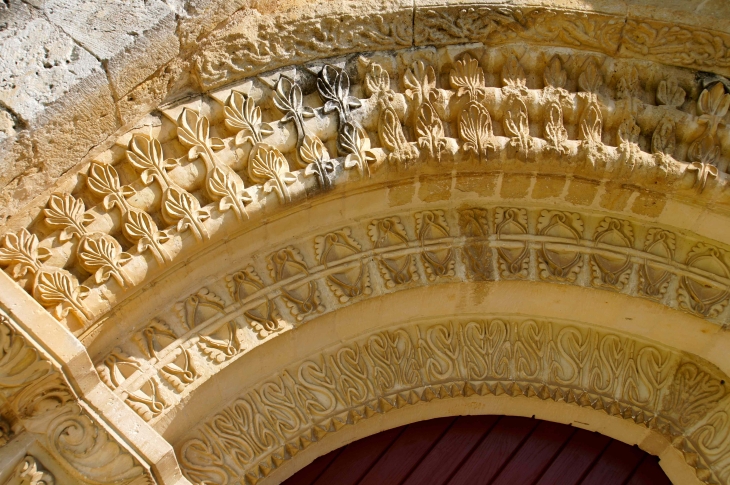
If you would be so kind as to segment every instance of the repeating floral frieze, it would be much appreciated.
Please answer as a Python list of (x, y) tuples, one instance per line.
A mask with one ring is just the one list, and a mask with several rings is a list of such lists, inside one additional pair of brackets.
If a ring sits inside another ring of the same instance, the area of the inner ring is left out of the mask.
[(730, 260), (726, 251), (661, 227), (647, 227), (599, 213), (498, 206), (482, 206), (455, 210), (433, 208), (411, 214), (403, 213), (295, 238), (292, 244), (250, 255), (247, 263), (177, 301), (100, 361), (99, 370), (107, 385), (133, 405), (142, 417), (153, 422), (214, 374), (250, 350), (282, 332), (364, 299), (419, 286), (454, 282), (516, 280), (575, 285), (644, 298), (725, 326), (729, 318)]
[(626, 335), (576, 323), (491, 315), (480, 318), (455, 318), (392, 328), (329, 348), (260, 381), (188, 433), (177, 449), (183, 472), (193, 483), (225, 484), (236, 478), (247, 484), (255, 483), (312, 443), (344, 427), (398, 408), (434, 400), (486, 396), (538, 399), (594, 409), (635, 423), (663, 435), (686, 456), (704, 483), (724, 482), (730, 472), (726, 459), (730, 450), (726, 417), (728, 406), (726, 377), (707, 362)]
[[(639, 186), (657, 180), (688, 197), (714, 197), (724, 188), (728, 164), (723, 143), (730, 138), (725, 120), (730, 98), (719, 81), (702, 89), (688, 73), (664, 67), (662, 79), (647, 75), (639, 62), (612, 59), (601, 54), (542, 47), (526, 54), (508, 45), (511, 34), (489, 50), (477, 46), (418, 49), (390, 54), (370, 53), (268, 73), (210, 93), (196, 101), (163, 108), (155, 129), (135, 129), (120, 138), (115, 148), (92, 162), (74, 190), (52, 194), (37, 220), (28, 227), (3, 235), (0, 264), (46, 308), (73, 330), (84, 331), (131, 292), (192, 252), (195, 247), (215, 242), (232, 229), (276, 208), (332, 190), (344, 183), (366, 182), (384, 172), (467, 168), (479, 171), (552, 170), (555, 164), (592, 179), (616, 178)], [(494, 259), (501, 278), (525, 279), (539, 265), (544, 278), (572, 279), (583, 265), (555, 259), (559, 252), (542, 247), (537, 266), (529, 267), (529, 247), (519, 236), (528, 232), (518, 214), (508, 208), (495, 216), (493, 234), (501, 241)], [(396, 286), (419, 280), (452, 276), (456, 253), (424, 246), (452, 226), (424, 217), (418, 236), (424, 249), (421, 255), (377, 256), (376, 271)], [(317, 294), (325, 289), (312, 279), (305, 285), (282, 288), (280, 300), (301, 317), (326, 306)], [(479, 24), (472, 35), (489, 35), (492, 23), (502, 35), (509, 15), (497, 10), (466, 7), (460, 14)], [(368, 290), (370, 272), (332, 274), (326, 284), (343, 293), (337, 298), (351, 298)], [(627, 272), (596, 255), (586, 262), (596, 271), (595, 284), (624, 287)], [(380, 222), (368, 233), (383, 250), (400, 242), (399, 222)], [(536, 10), (513, 25), (525, 34), (536, 29), (547, 35), (550, 31), (542, 19), (550, 10)], [(265, 272), (284, 275), (304, 263), (285, 251), (277, 254)], [(571, 32), (594, 35), (593, 27), (604, 29), (611, 40), (612, 23), (587, 26), (588, 20), (570, 17), (580, 28)], [(271, 310), (259, 311), (263, 332), (277, 331), (272, 305)], [(338, 251), (358, 246), (339, 237)], [(558, 19), (565, 14), (552, 12), (547, 17)], [(245, 286), (257, 285), (254, 277)]]

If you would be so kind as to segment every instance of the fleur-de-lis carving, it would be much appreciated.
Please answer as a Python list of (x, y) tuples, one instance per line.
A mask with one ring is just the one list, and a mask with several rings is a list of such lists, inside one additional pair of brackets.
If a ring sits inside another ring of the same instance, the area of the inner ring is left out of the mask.
[(201, 156), (206, 166), (206, 171), (208, 174), (212, 172), (216, 165), (216, 159), (215, 152), (222, 150), (225, 146), (223, 142), (220, 138), (210, 137), (210, 122), (206, 116), (202, 116), (195, 111), (186, 107), (182, 111), (177, 121), (177, 132), (178, 140), (185, 146), (189, 147), (188, 156), (189, 160), (194, 160)]
[(281, 202), (286, 203), (291, 201), (291, 197), (287, 186), (296, 181), (296, 176), (290, 172), (288, 163), (279, 150), (266, 144), (259, 144), (251, 154), (248, 166), (248, 171), (249, 175), (254, 182), (263, 184), (265, 193), (275, 191)]
[(228, 98), (224, 109), (225, 115), (225, 123), (228, 128), (237, 131), (235, 142), (236, 145), (242, 145), (249, 141), (253, 144), (261, 142), (263, 138), (272, 134), (273, 130), (269, 124), (262, 121), (261, 109), (254, 101), (251, 97), (238, 91), (233, 90)]
[(598, 90), (603, 84), (603, 77), (594, 59), (589, 59), (586, 63), (583, 72), (579, 75), (578, 84), (582, 91), (593, 95), (597, 94)]
[(253, 200), (243, 190), (243, 182), (233, 171), (216, 167), (208, 180), (208, 189), (209, 193), (219, 200), (219, 210), (222, 212), (232, 208), (238, 220), (242, 221), (248, 217), (245, 205)]
[(335, 166), (322, 142), (318, 137), (307, 135), (302, 145), (299, 150), (300, 159), (305, 166), (305, 176), (316, 176), (320, 186), (325, 190), (331, 188), (331, 183), (328, 174), (334, 171)]
[(442, 151), (446, 148), (447, 143), (445, 138), (443, 125), (431, 102), (425, 102), (419, 107), (416, 128), (416, 134), (418, 137), (418, 145), (423, 149), (427, 150), (430, 156), (436, 158), (440, 161)]
[(692, 170), (698, 170), (698, 183), (701, 179), (700, 187), (703, 188), (708, 176), (717, 171), (715, 166), (720, 153), (716, 135), (718, 126), (722, 123), (730, 105), (730, 94), (726, 94), (724, 84), (717, 82), (711, 87), (702, 91), (697, 102), (697, 109), (700, 115), (697, 121), (705, 126), (703, 133), (690, 145), (687, 155), (693, 166)]
[(92, 162), (87, 179), (87, 185), (93, 193), (103, 198), (103, 207), (107, 210), (118, 207), (122, 215), (129, 211), (130, 207), (126, 197), (133, 197), (137, 192), (131, 187), (127, 186), (122, 187), (120, 183), (117, 171), (111, 165)]
[(132, 210), (127, 213), (125, 222), (123, 226), (123, 231), (125, 235), (129, 240), (137, 243), (137, 251), (141, 253), (149, 249), (157, 262), (161, 265), (171, 260), (170, 256), (163, 246), (169, 239), (167, 233), (160, 231), (152, 218), (147, 212), (139, 210)]
[(458, 89), (457, 95), (460, 96), (467, 93), (470, 101), (474, 101), (485, 92), (485, 80), (484, 73), (477, 60), (466, 54), (463, 59), (456, 62), (450, 73), (450, 83), (453, 89)]
[(427, 66), (420, 60), (413, 63), (411, 67), (406, 72), (403, 79), (406, 97), (410, 100), (413, 106), (414, 116), (417, 116), (419, 107), (424, 103), (431, 100), (431, 93), (437, 94), (435, 72), (432, 66)]
[(543, 78), (545, 86), (559, 89), (564, 88), (567, 81), (567, 72), (562, 68), (562, 63), (559, 57), (555, 55), (548, 64), (543, 74)]
[(502, 68), (501, 75), (504, 87), (509, 91), (516, 93), (526, 93), (526, 76), (524, 70), (515, 56), (509, 58)]
[(46, 307), (53, 307), (53, 312), (59, 320), (65, 317), (70, 311), (83, 322), (91, 321), (92, 316), (82, 301), (88, 294), (88, 288), (79, 284), (75, 277), (65, 270), (61, 269), (56, 269), (48, 271), (44, 270), (39, 271), (33, 289), (33, 297)]
[(679, 108), (684, 103), (686, 95), (686, 91), (678, 85), (676, 79), (672, 78), (668, 80), (661, 80), (657, 88), (656, 98), (660, 105), (665, 105), (674, 108)]
[(343, 127), (340, 139), (340, 144), (343, 150), (347, 155), (344, 164), (345, 169), (356, 168), (359, 173), (362, 177), (369, 177), (372, 171), (376, 170), (379, 164), (375, 155), (372, 151), (369, 138), (362, 128), (358, 127), (350, 123), (346, 123)]
[(285, 115), (280, 122), (285, 123), (290, 121), (294, 124), (297, 134), (297, 150), (303, 143), (305, 135), (304, 118), (311, 118), (315, 116), (314, 109), (303, 106), (303, 97), (301, 89), (299, 85), (289, 78), (285, 76), (281, 76), (275, 86), (273, 101), (275, 106)]
[(43, 262), (51, 257), (51, 252), (46, 248), (39, 247), (39, 242), (37, 236), (30, 233), (27, 229), (23, 228), (14, 234), (10, 233), (6, 234), (2, 240), (2, 248), (0, 248), (0, 265), (7, 266), (12, 265), (12, 275), (16, 280), (23, 277), (29, 273), (36, 274), (41, 268)]
[(129, 162), (136, 168), (142, 171), (140, 177), (144, 184), (148, 185), (155, 180), (159, 183), (162, 190), (164, 191), (174, 184), (170, 179), (167, 171), (179, 166), (177, 160), (171, 159), (164, 159), (162, 147), (158, 140), (142, 134), (135, 134), (130, 141), (126, 155)]
[(379, 121), (379, 135), (382, 145), (389, 150), (388, 160), (392, 163), (402, 166), (407, 167), (416, 160), (419, 154), (418, 150), (406, 140), (400, 121), (395, 111), (392, 106), (385, 106), (381, 111)]
[(132, 286), (134, 284), (122, 267), (131, 260), (131, 256), (123, 251), (121, 246), (118, 241), (109, 235), (101, 233), (94, 233), (86, 236), (82, 240), (78, 250), (79, 261), (84, 268), (94, 274), (96, 283), (99, 284), (106, 282), (111, 276), (122, 287)]
[(581, 134), (585, 144), (590, 148), (593, 147), (602, 145), (602, 115), (599, 106), (595, 103), (590, 103), (584, 112), (580, 124)]
[(701, 161), (697, 161), (690, 163), (685, 170), (696, 172), (696, 177), (692, 187), (697, 189), (698, 193), (702, 193), (706, 187), (709, 179), (717, 179), (719, 172), (715, 165), (717, 157), (719, 154), (719, 149), (712, 143), (711, 138), (705, 138), (705, 147), (702, 153)]
[(203, 223), (210, 217), (208, 210), (201, 207), (197, 199), (187, 192), (177, 188), (169, 188), (169, 195), (164, 202), (162, 206), (162, 212), (164, 217), (173, 223), (177, 222), (177, 231), (180, 232), (190, 229), (196, 240), (201, 241), (209, 238), (207, 230)]
[(568, 138), (568, 134), (563, 122), (563, 113), (562, 108), (559, 102), (550, 102), (548, 106), (548, 119), (545, 126), (545, 138), (549, 143), (548, 148), (563, 154), (568, 152), (567, 144)]
[(85, 206), (83, 201), (68, 194), (57, 195), (53, 194), (50, 198), (47, 208), (43, 211), (46, 223), (52, 227), (62, 229), (58, 239), (62, 242), (69, 240), (74, 237), (80, 238), (85, 235), (87, 231), (85, 226), (94, 220), (94, 216), (85, 213)]
[(492, 123), (490, 115), (486, 108), (477, 102), (472, 101), (467, 105), (466, 109), (461, 112), (459, 120), (459, 136), (464, 142), (463, 148), (468, 152), (473, 152), (480, 162), (486, 160), (487, 154), (489, 148), (494, 148), (493, 140)]
[(329, 113), (337, 110), (339, 118), (339, 123), (340, 129), (345, 123), (352, 122), (350, 110), (361, 106), (360, 100), (354, 97), (349, 95), (350, 85), (349, 75), (343, 70), (340, 70), (330, 65), (325, 65), (322, 70), (317, 80), (317, 88), (320, 96), (324, 104), (324, 113)]
[(505, 131), (511, 136), (510, 144), (518, 149), (519, 153), (524, 155), (533, 147), (534, 141), (530, 134), (529, 129), (528, 115), (526, 105), (522, 99), (515, 97), (511, 101), (509, 108), (505, 113), (504, 124)]
[(664, 117), (657, 126), (652, 136), (652, 154), (671, 156), (674, 152), (676, 140), (674, 123), (669, 117)]

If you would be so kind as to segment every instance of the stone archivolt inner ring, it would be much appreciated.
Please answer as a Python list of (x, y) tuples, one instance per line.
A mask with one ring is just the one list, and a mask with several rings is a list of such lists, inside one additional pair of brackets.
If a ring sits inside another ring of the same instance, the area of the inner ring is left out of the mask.
[[(458, 400), (484, 400), (486, 411), (491, 404), (503, 412), (508, 403), (498, 404), (505, 398), (533, 399), (589, 409), (631, 422), (662, 437), (676, 448), (696, 470), (697, 479), (709, 483), (726, 481), (725, 459), (730, 451), (726, 419), (729, 405), (725, 374), (707, 362), (633, 336), (591, 325), (517, 315), (449, 316), (380, 329), (327, 347), (297, 363), (285, 365), (272, 376), (246, 388), (244, 392), (190, 430), (176, 444), (181, 467), (188, 478), (195, 483), (227, 483), (235, 477), (245, 477), (246, 483), (255, 483), (329, 435), (377, 416), (436, 401), (456, 399), (453, 406), (461, 410)], [(572, 422), (576, 418), (566, 409), (550, 416)], [(664, 456), (669, 462), (680, 456), (673, 452)]]

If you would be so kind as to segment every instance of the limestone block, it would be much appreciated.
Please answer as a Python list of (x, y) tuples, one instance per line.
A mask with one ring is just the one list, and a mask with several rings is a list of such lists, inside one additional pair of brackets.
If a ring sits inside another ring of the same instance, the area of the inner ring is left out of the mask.
[(146, 79), (176, 55), (179, 51), (179, 42), (176, 33), (176, 14), (171, 12), (158, 23), (147, 31), (134, 43), (110, 60), (107, 65), (107, 72), (116, 98), (121, 98)]
[(101, 63), (55, 26), (45, 20), (40, 12), (18, 0), (13, 0), (8, 3), (0, 3), (0, 51), (0, 140), (23, 128), (49, 105), (60, 98), (82, 79), (101, 71)]
[(100, 72), (86, 78), (40, 115), (33, 123), (30, 130), (13, 140), (9, 139), (0, 148), (0, 184), (3, 188), (0, 199), (3, 203), (0, 220), (4, 220), (39, 194), (54, 180), (77, 164), (91, 149), (105, 139), (108, 134), (114, 131), (120, 126), (106, 76)]
[(112, 0), (95, 1), (87, 0), (31, 0), (32, 4), (41, 10), (50, 21), (62, 29), (96, 57), (105, 60), (110, 59), (136, 41), (144, 32), (167, 16), (172, 10), (163, 0), (154, 0), (150, 1), (138, 0), (119, 2)]

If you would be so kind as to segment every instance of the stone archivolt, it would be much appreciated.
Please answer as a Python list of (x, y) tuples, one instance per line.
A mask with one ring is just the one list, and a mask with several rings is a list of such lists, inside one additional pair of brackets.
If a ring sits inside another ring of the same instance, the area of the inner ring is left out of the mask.
[[(92, 163), (81, 187), (52, 195), (38, 222), (4, 236), (0, 262), (9, 267), (13, 277), (69, 327), (79, 332), (109, 311), (126, 293), (220, 234), (272, 209), (352, 181), (364, 184), (388, 171), (438, 171), (450, 166), (482, 171), (550, 173), (558, 170), (593, 180), (659, 186), (668, 193), (701, 201), (716, 198), (725, 185), (727, 161), (722, 148), (729, 135), (724, 121), (730, 98), (719, 81), (701, 89), (687, 73), (644, 62), (620, 61), (592, 54), (545, 48), (525, 53), (513, 45), (488, 50), (455, 46), (345, 59), (267, 74), (212, 93), (208, 99), (163, 110), (165, 117), (147, 117), (148, 128), (136, 129), (119, 139), (116, 146)], [(717, 294), (717, 303), (688, 291), (683, 307), (712, 317), (719, 313), (726, 295)], [(625, 272), (597, 257), (590, 259), (599, 280), (613, 271), (605, 284), (616, 285)], [(697, 249), (695, 267), (720, 261), (720, 278), (728, 277), (721, 250)], [(545, 272), (556, 270), (558, 280), (578, 267), (564, 268), (543, 251)], [(610, 224), (602, 238), (613, 243), (621, 229)], [(663, 239), (654, 248), (667, 257), (671, 244)], [(293, 253), (280, 269), (290, 271), (296, 266)], [(617, 244), (638, 249), (632, 236)], [(517, 230), (518, 221), (510, 218), (504, 230)], [(425, 271), (448, 271), (431, 262)], [(540, 230), (562, 231), (556, 224)], [(663, 282), (652, 292), (663, 293)], [(307, 304), (316, 306), (314, 293)], [(439, 225), (429, 224), (428, 234)]]
[[(692, 207), (726, 211), (730, 133), (726, 120), (730, 97), (721, 78), (691, 73), (687, 68), (729, 74), (727, 33), (607, 14), (538, 8), (420, 5), (411, 9), (338, 19), (307, 17), (260, 24), (254, 40), (228, 25), (204, 40), (190, 63), (207, 95), (160, 107), (74, 176), (61, 179), (43, 207), (26, 207), (33, 221), (11, 220), (0, 243), (0, 266), (65, 326), (88, 340), (145, 289), (188, 264), (204, 265), (203, 255), (231, 236), (242, 242), (271, 217), (294, 217), (308, 198), (328, 204), (337, 197), (407, 184), (439, 185), (429, 180), (460, 180), (481, 195), (489, 175), (501, 186), (500, 198), (461, 204), (437, 197), (401, 210), (379, 208), (351, 221), (269, 243), (265, 250), (240, 250), (247, 263), (210, 276), (196, 290), (172, 296), (146, 315), (96, 346), (94, 357), (103, 382), (143, 419), (161, 428), (199, 387), (256, 347), (308, 321), (366, 299), (423, 286), (468, 281), (529, 281), (594, 288), (646, 299), (724, 327), (730, 318), (730, 258), (726, 245), (689, 230), (686, 218), (675, 225), (657, 222), (667, 199)], [(534, 398), (593, 408), (655, 431), (672, 443), (705, 483), (730, 482), (730, 399), (725, 375), (701, 358), (624, 334), (571, 322), (497, 315), (484, 315), (394, 328), (341, 344), (262, 381), (191, 430), (176, 450), (185, 475), (194, 483), (256, 483), (288, 459), (335, 430), (389, 410), (439, 399), (489, 395)], [(60, 365), (36, 347), (11, 319), (0, 312), (0, 445), (25, 431), (76, 481), (90, 483), (155, 483), (149, 468), (73, 390)], [(8, 483), (59, 483), (29, 450)], [(602, 203), (582, 199), (581, 187), (600, 187)], [(364, 48), (388, 51), (303, 63), (330, 55), (363, 52)], [(327, 38), (301, 42), (312, 29)], [(413, 24), (400, 20), (404, 11), (413, 12)], [(263, 72), (291, 61), (299, 65)]]
[(475, 318), (457, 318), (388, 329), (332, 347), (258, 383), (192, 430), (177, 449), (184, 474), (194, 483), (229, 484), (244, 479), (246, 483), (257, 483), (286, 461), (329, 434), (364, 420), (396, 409), (436, 400), (475, 396), (502, 396), (546, 400), (590, 408), (627, 420), (660, 433), (685, 455), (686, 461), (696, 468), (698, 478), (705, 483), (726, 483), (730, 469), (730, 430), (727, 424), (730, 401), (727, 377), (706, 362), (630, 336), (575, 323), (492, 315)]

